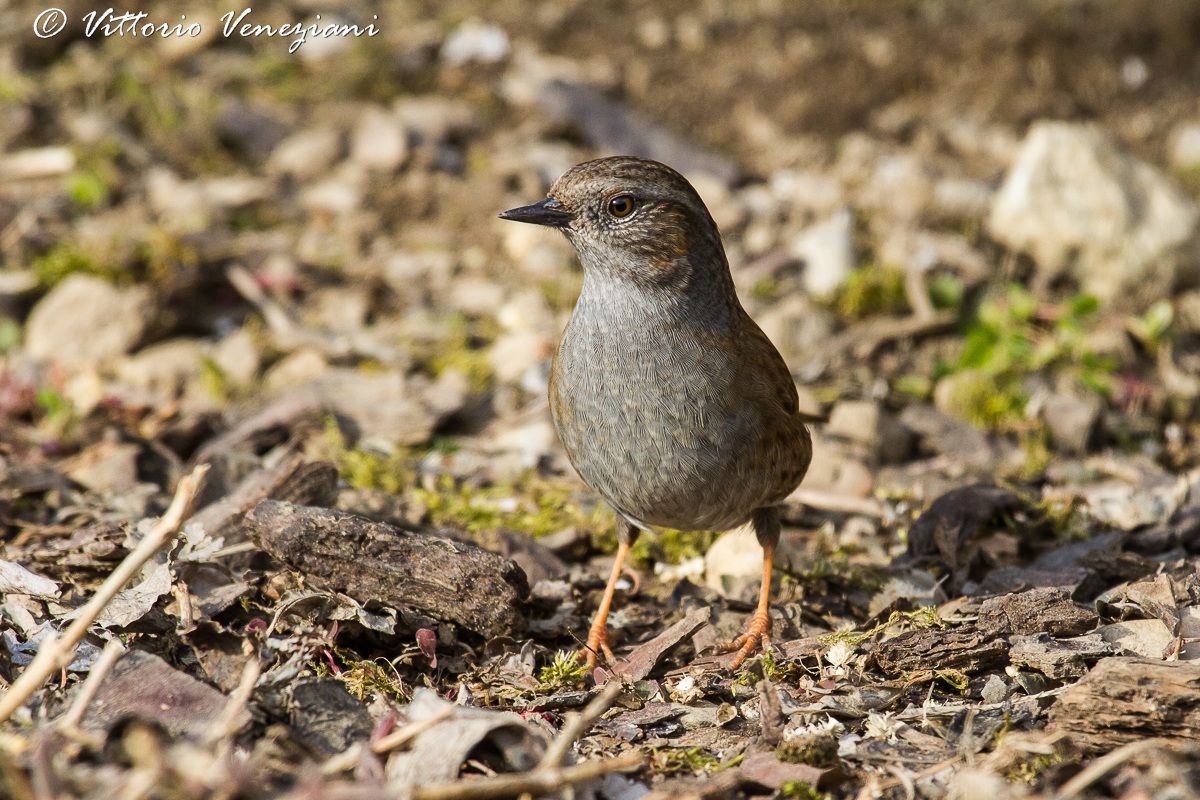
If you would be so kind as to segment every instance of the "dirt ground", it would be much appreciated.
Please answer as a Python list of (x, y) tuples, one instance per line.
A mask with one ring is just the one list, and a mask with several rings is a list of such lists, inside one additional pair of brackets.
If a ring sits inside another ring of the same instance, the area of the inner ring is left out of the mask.
[[(63, 2), (64, 31), (34, 35), (47, 7), (20, 0), (0, 11), (0, 673), (0, 796), (15, 798), (635, 798), (1188, 797), (1200, 793), (1196, 738), (1200, 733), (1200, 211), (1200, 3), (1181, 0), (748, 3), (298, 0), (254, 5), (254, 24), (376, 24), (377, 36), (334, 38), (223, 34), (221, 15), (241, 8), (202, 0), (146, 8), (149, 23), (197, 22), (198, 37), (87, 33), (84, 2)], [(495, 220), (498, 211), (537, 200), (571, 164), (618, 151), (666, 160), (694, 182), (721, 228), (740, 299), (787, 359), (815, 434), (814, 466), (787, 503), (772, 599), (772, 649), (734, 672), (711, 648), (741, 630), (757, 597), (761, 552), (748, 533), (664, 531), (638, 540), (611, 621), (618, 660), (589, 675), (574, 661), (617, 547), (613, 515), (572, 471), (550, 424), (545, 396), (549, 360), (583, 281), (571, 248), (555, 233)], [(1067, 142), (1023, 195), (1010, 189), (1038, 143)]]

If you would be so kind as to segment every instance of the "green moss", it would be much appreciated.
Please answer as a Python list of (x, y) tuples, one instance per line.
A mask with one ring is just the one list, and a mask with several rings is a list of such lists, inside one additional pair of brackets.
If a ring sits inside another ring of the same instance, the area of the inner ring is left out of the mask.
[(200, 360), (200, 385), (213, 398), (223, 403), (230, 399), (232, 392), (229, 378), (223, 369), (210, 357), (202, 356)]
[(1018, 761), (1006, 772), (1005, 779), (1012, 783), (1018, 783), (1027, 785), (1032, 784), (1045, 772), (1049, 769), (1064, 763), (1066, 759), (1061, 751), (1056, 750), (1050, 753), (1033, 754), (1029, 757)]
[(400, 703), (407, 703), (411, 699), (395, 666), (390, 662), (381, 658), (373, 660), (360, 660), (334, 647), (333, 657), (347, 666), (334, 671), (325, 661), (313, 661), (310, 665), (319, 677), (332, 677), (343, 682), (348, 692), (360, 701), (368, 700), (372, 694), (378, 694)]
[(946, 388), (940, 387), (942, 405), (952, 413), (976, 425), (993, 430), (1010, 430), (1023, 418), (1027, 398), (1022, 386), (1024, 378), (1034, 373), (1048, 373), (1073, 380), (1081, 387), (1106, 397), (1110, 391), (1116, 361), (1089, 348), (1086, 335), (1094, 325), (1099, 305), (1094, 296), (1079, 294), (1053, 307), (1044, 305), (1025, 288), (1013, 284), (1001, 292), (994, 292), (981, 302), (973, 319), (968, 324), (963, 346), (954, 362), (940, 365), (937, 375), (947, 381)]
[(852, 271), (834, 299), (834, 308), (843, 318), (858, 319), (875, 315), (890, 315), (904, 313), (908, 308), (905, 286), (904, 274), (899, 270), (874, 264), (867, 264)]
[(67, 244), (59, 244), (32, 262), (31, 267), (41, 286), (48, 288), (55, 286), (68, 276), (75, 273), (97, 274), (101, 272), (91, 259), (80, 251)]
[(15, 319), (6, 316), (0, 318), (0, 355), (6, 354), (19, 346), (22, 338), (22, 329), (19, 323)]
[(857, 645), (882, 633), (891, 631), (893, 627), (900, 626), (912, 631), (933, 627), (943, 628), (945, 624), (938, 614), (936, 608), (929, 606), (910, 612), (893, 611), (887, 620), (865, 632), (849, 631), (839, 631), (820, 637), (820, 641), (825, 647), (840, 642)]
[(575, 654), (564, 651), (560, 651), (555, 654), (552, 663), (542, 668), (539, 675), (542, 690), (553, 691), (568, 687), (577, 687), (582, 683), (587, 673), (587, 663), (578, 659)]
[(698, 747), (688, 749), (678, 748), (651, 748), (651, 761), (650, 768), (652, 772), (661, 775), (698, 774), (704, 774), (715, 770), (719, 765), (718, 759), (710, 755), (703, 749)]
[(794, 798), (800, 800), (825, 800), (831, 796), (821, 792), (811, 785), (802, 781), (791, 780), (784, 783), (780, 788), (780, 797), (789, 799)]
[(755, 282), (752, 288), (751, 293), (754, 298), (764, 301), (770, 301), (776, 299), (779, 293), (779, 287), (778, 280), (773, 276), (768, 275), (760, 278)]
[(826, 734), (814, 734), (779, 745), (775, 751), (776, 758), (785, 763), (805, 764), (822, 769), (839, 765), (837, 737)]

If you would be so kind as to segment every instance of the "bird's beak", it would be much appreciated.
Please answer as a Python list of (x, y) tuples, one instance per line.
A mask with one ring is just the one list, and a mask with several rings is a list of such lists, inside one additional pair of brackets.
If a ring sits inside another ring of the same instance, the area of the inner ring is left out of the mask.
[(498, 215), (501, 219), (523, 222), (551, 227), (562, 228), (567, 226), (572, 219), (572, 215), (564, 209), (563, 204), (551, 196), (539, 202), (503, 212)]

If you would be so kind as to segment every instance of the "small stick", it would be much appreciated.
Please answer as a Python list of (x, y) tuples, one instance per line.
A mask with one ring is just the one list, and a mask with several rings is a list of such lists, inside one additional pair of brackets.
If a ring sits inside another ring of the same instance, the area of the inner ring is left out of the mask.
[(645, 765), (642, 753), (632, 752), (614, 758), (585, 762), (574, 766), (550, 769), (540, 767), (530, 772), (514, 774), (507, 774), (476, 780), (462, 780), (451, 783), (413, 789), (412, 800), (500, 800), (525, 794), (540, 795), (556, 791), (564, 787), (601, 777), (610, 773), (635, 771)]
[(251, 657), (244, 666), (238, 686), (230, 696), (220, 716), (212, 722), (202, 737), (202, 742), (209, 745), (216, 744), (235, 734), (240, 727), (237, 722), (237, 718), (246, 706), (261, 674), (261, 666), (257, 658)]
[(0, 723), (7, 721), (42, 685), (55, 672), (66, 667), (73, 657), (77, 646), (91, 625), (126, 583), (163, 547), (175, 536), (188, 513), (208, 470), (208, 464), (196, 467), (190, 475), (181, 479), (170, 506), (151, 531), (117, 567), (104, 582), (89, 602), (80, 610), (80, 614), (59, 638), (51, 634), (42, 642), (34, 659), (7, 691), (0, 698)]
[(1054, 797), (1064, 800), (1077, 796), (1117, 767), (1155, 748), (1173, 749), (1169, 741), (1158, 739), (1144, 739), (1129, 743), (1110, 752), (1092, 762), (1063, 785)]
[(445, 706), (430, 716), (407, 724), (402, 728), (383, 737), (371, 745), (371, 750), (377, 754), (382, 754), (399, 747), (448, 718), (454, 713), (454, 706)]
[(110, 639), (93, 665), (81, 687), (77, 696), (70, 709), (56, 723), (68, 732), (77, 730), (82, 719), (103, 680), (119, 656), (125, 652), (124, 645), (117, 639)]
[(598, 718), (610, 708), (622, 691), (623, 687), (620, 681), (614, 680), (607, 683), (603, 689), (580, 713), (567, 715), (563, 728), (551, 743), (539, 764), (538, 770), (553, 769), (561, 766), (575, 742), (591, 725)]

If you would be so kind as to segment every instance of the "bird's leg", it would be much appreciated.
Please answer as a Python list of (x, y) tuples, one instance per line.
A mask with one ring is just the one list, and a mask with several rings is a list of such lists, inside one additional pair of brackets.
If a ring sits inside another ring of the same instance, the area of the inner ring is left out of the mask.
[(758, 539), (763, 548), (763, 573), (759, 601), (746, 632), (731, 642), (717, 648), (718, 653), (738, 652), (729, 665), (729, 669), (737, 670), (749, 655), (761, 646), (764, 651), (770, 649), (768, 607), (773, 560), (780, 534), (780, 523), (778, 507), (771, 507), (757, 510), (751, 519)]
[(607, 620), (615, 592), (616, 584), (620, 577), (623, 564), (633, 542), (639, 533), (637, 528), (629, 526), (624, 536), (621, 537), (612, 570), (599, 606), (590, 629), (584, 649), (577, 654), (578, 658), (585, 661), (589, 670), (594, 668), (598, 655), (602, 653), (611, 664), (616, 660), (608, 644)]

